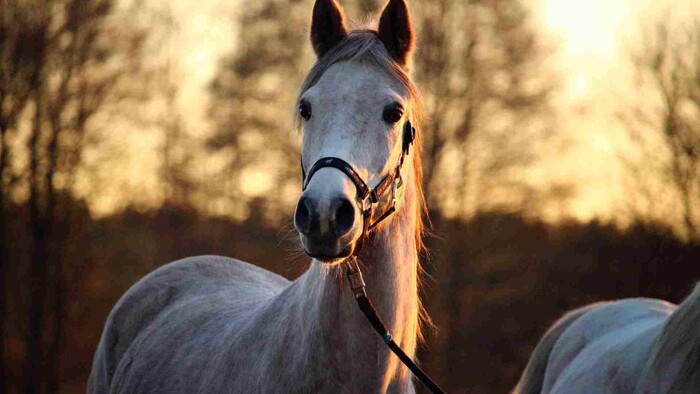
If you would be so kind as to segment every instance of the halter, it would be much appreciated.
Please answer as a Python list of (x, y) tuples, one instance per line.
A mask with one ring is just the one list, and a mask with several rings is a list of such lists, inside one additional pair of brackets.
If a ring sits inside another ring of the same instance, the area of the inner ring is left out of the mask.
[[(355, 186), (357, 191), (357, 204), (362, 214), (363, 230), (353, 254), (347, 258), (346, 274), (358, 306), (375, 330), (382, 338), (384, 342), (424, 385), (434, 393), (445, 393), (424, 371), (423, 372), (393, 339), (368, 297), (365, 290), (366, 286), (356, 257), (364, 241), (372, 230), (396, 211), (396, 200), (397, 190), (403, 186), (402, 166), (415, 140), (416, 132), (410, 121), (406, 121), (403, 126), (402, 145), (402, 151), (398, 163), (374, 188), (370, 188), (362, 178), (349, 163), (339, 158), (333, 157), (325, 157), (320, 159), (312, 166), (307, 175), (302, 160), (301, 164), (302, 174), (302, 191), (306, 189), (314, 174), (323, 168), (335, 168), (344, 173), (352, 182)], [(371, 223), (374, 207), (379, 203), (386, 192), (391, 186), (391, 201), (389, 206), (375, 222)]]
[[(318, 160), (311, 168), (307, 175), (302, 161), (301, 165), (302, 173), (302, 190), (306, 190), (314, 174), (323, 168), (335, 168), (344, 173), (352, 182), (355, 186), (357, 191), (357, 203), (362, 215), (363, 229), (358, 246), (355, 253), (359, 251), (362, 242), (372, 230), (396, 211), (396, 198), (397, 190), (403, 185), (402, 168), (406, 155), (408, 155), (415, 140), (415, 129), (409, 121), (405, 121), (403, 129), (402, 142), (402, 151), (398, 163), (374, 188), (370, 188), (362, 178), (349, 163), (339, 158), (333, 157), (325, 157)], [(382, 197), (389, 188), (391, 188), (391, 201), (389, 206), (375, 222), (371, 223), (374, 207), (381, 201)]]

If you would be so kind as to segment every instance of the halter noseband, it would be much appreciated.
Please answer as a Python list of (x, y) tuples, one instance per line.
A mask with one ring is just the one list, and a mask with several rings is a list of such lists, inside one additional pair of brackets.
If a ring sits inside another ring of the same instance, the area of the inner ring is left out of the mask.
[[(362, 240), (372, 230), (396, 211), (396, 191), (404, 184), (401, 171), (406, 156), (410, 152), (410, 148), (415, 139), (415, 129), (409, 121), (405, 121), (403, 129), (402, 142), (402, 151), (397, 166), (385, 176), (374, 188), (370, 188), (362, 178), (349, 163), (339, 158), (333, 157), (325, 157), (318, 160), (311, 168), (307, 175), (302, 161), (301, 165), (302, 173), (302, 190), (306, 189), (314, 174), (323, 168), (335, 168), (344, 173), (356, 187), (358, 199), (357, 203), (362, 214), (363, 226), (363, 232), (360, 238)], [(379, 203), (380, 199), (391, 186), (391, 204), (374, 223), (370, 223), (375, 205)]]

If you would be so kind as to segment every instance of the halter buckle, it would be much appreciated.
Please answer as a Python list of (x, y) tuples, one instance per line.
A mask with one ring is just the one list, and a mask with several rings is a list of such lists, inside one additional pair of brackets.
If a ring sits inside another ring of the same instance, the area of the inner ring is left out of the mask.
[(351, 288), (356, 297), (366, 294), (365, 289), (366, 285), (363, 279), (362, 274), (358, 269), (356, 272), (346, 274), (350, 284)]
[(392, 184), (391, 191), (391, 203), (390, 210), (391, 210), (395, 209), (397, 202), (397, 189), (403, 185), (403, 180), (399, 172), (399, 175)]
[(367, 196), (366, 196), (359, 201), (360, 208), (363, 214), (371, 210), (374, 203), (372, 200), (372, 194), (368, 192)]
[(397, 178), (395, 180), (396, 187), (399, 188), (404, 185), (402, 184), (404, 183), (402, 175), (401, 170), (400, 171), (399, 169)]

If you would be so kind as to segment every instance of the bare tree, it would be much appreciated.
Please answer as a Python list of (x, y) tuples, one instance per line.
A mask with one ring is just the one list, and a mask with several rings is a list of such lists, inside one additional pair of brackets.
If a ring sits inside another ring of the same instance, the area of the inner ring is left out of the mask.
[[(649, 93), (641, 96), (640, 102), (635, 102), (622, 112), (622, 119), (633, 147), (632, 152), (623, 155), (626, 164), (628, 177), (634, 188), (636, 219), (642, 221), (666, 221), (676, 213), (680, 215), (678, 222), (687, 238), (696, 240), (700, 239), (700, 20), (696, 19), (687, 24), (673, 23), (666, 17), (654, 25), (653, 29), (647, 30), (645, 38), (631, 56), (637, 71), (637, 91)], [(669, 202), (670, 212), (661, 204), (665, 200)]]
[[(0, 212), (6, 206), (5, 198), (11, 194), (14, 187), (28, 188), (29, 222), (33, 245), (29, 271), (29, 313), (26, 333), (27, 351), (25, 367), (25, 392), (59, 391), (58, 361), (63, 342), (63, 320), (65, 312), (65, 265), (67, 261), (62, 254), (70, 232), (71, 191), (85, 144), (85, 135), (92, 117), (108, 103), (122, 100), (128, 90), (124, 78), (133, 72), (143, 35), (141, 30), (125, 26), (124, 21), (115, 19), (115, 1), (111, 0), (3, 1), (0, 29), (2, 82), (0, 87), (2, 107), (0, 115), (2, 153), (0, 157)], [(25, 147), (9, 142), (24, 129), (29, 135)], [(28, 157), (28, 166), (12, 165), (16, 156)], [(6, 283), (6, 251), (2, 249), (2, 280)], [(3, 285), (2, 309), (5, 304), (6, 289)], [(14, 155), (9, 149), (27, 149)], [(23, 110), (32, 116), (19, 117)], [(6, 228), (3, 214), (0, 227)]]
[(41, 53), (34, 44), (39, 43), (44, 33), (38, 17), (25, 5), (17, 1), (3, 2), (0, 18), (0, 161), (0, 316), (4, 316), (0, 324), (0, 392), (5, 392), (7, 377), (4, 349), (7, 319), (7, 302), (9, 287), (8, 279), (9, 264), (6, 208), (10, 188), (16, 180), (9, 168), (12, 157), (11, 140), (16, 132), (20, 114), (25, 110), (30, 98), (30, 84), (36, 73), (35, 59)]
[(420, 4), (418, 26), (422, 43), (417, 60), (417, 76), (426, 100), (429, 120), (426, 125), (425, 162), (426, 186), (432, 207), (444, 209), (451, 203), (453, 212), (464, 215), (488, 207), (488, 201), (495, 201), (494, 196), (528, 189), (513, 172), (533, 162), (535, 149), (549, 132), (552, 119), (549, 98), (554, 86), (552, 75), (542, 65), (548, 53), (531, 24), (524, 4), (517, 0), (464, 1), (445, 0)]
[(191, 190), (195, 185), (188, 171), (192, 161), (195, 141), (187, 134), (187, 126), (179, 106), (180, 86), (179, 82), (183, 76), (178, 65), (178, 56), (180, 52), (177, 44), (180, 39), (180, 27), (176, 19), (172, 4), (166, 2), (162, 17), (163, 21), (161, 25), (163, 45), (166, 52), (163, 57), (164, 61), (162, 68), (159, 92), (163, 102), (163, 110), (157, 124), (162, 128), (164, 140), (161, 151), (162, 155), (162, 177), (166, 187), (166, 204), (182, 207), (189, 206)]
[[(436, 228), (442, 228), (444, 214), (471, 217), (481, 211), (495, 209), (524, 210), (536, 205), (531, 198), (538, 192), (521, 178), (522, 171), (537, 159), (537, 149), (542, 146), (550, 132), (554, 118), (549, 103), (555, 80), (543, 64), (549, 54), (530, 21), (524, 3), (517, 0), (443, 0), (421, 2), (415, 11), (419, 40), (415, 69), (415, 75), (425, 99), (427, 120), (423, 126), (425, 186), (429, 205), (433, 210), (431, 218)], [(461, 350), (449, 345), (463, 340), (461, 332), (453, 329), (452, 321), (464, 321), (464, 289), (474, 286), (477, 275), (470, 273), (469, 259), (445, 251), (435, 258), (443, 263), (438, 271), (430, 272), (444, 288), (431, 297), (431, 310), (435, 312), (437, 326), (441, 328), (426, 358), (437, 374), (449, 370), (448, 365), (460, 364)], [(474, 235), (459, 233), (460, 241), (471, 239)]]
[(240, 25), (237, 41), (238, 45), (230, 56), (224, 58), (210, 87), (212, 102), (210, 114), (215, 124), (215, 131), (207, 141), (207, 146), (211, 154), (223, 158), (226, 163), (223, 170), (212, 186), (212, 194), (226, 196), (233, 212), (245, 211), (249, 200), (245, 194), (244, 175), (252, 171), (264, 171), (272, 175), (268, 187), (277, 202), (275, 206), (289, 207), (280, 201), (280, 191), (286, 186), (299, 184), (298, 149), (292, 122), (293, 106), (302, 72), (311, 62), (306, 29), (299, 27), (307, 25), (308, 7), (303, 1), (268, 1), (258, 2), (242, 9), (237, 17)]

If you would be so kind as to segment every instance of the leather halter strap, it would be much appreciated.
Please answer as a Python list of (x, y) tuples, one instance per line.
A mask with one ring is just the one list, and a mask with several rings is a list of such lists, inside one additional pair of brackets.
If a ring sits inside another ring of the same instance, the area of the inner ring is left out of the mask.
[(306, 189), (314, 174), (323, 168), (334, 168), (339, 170), (345, 174), (352, 182), (355, 186), (357, 191), (359, 207), (363, 218), (363, 237), (370, 231), (395, 212), (396, 207), (395, 194), (392, 197), (391, 205), (375, 222), (370, 224), (373, 211), (373, 206), (379, 202), (384, 194), (393, 184), (395, 188), (401, 187), (403, 183), (401, 175), (401, 171), (405, 157), (410, 151), (411, 146), (415, 140), (415, 127), (414, 129), (409, 120), (404, 123), (402, 138), (402, 150), (398, 165), (391, 170), (374, 188), (370, 188), (367, 184), (352, 166), (342, 159), (334, 157), (324, 157), (315, 162), (307, 174), (303, 165), (303, 159), (301, 163), (302, 175), (302, 190)]

